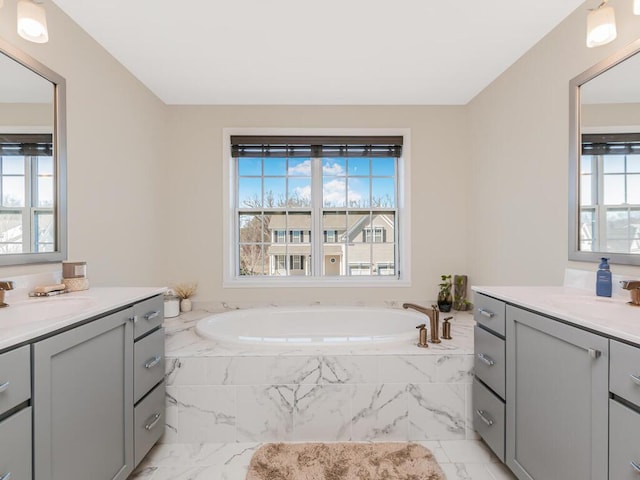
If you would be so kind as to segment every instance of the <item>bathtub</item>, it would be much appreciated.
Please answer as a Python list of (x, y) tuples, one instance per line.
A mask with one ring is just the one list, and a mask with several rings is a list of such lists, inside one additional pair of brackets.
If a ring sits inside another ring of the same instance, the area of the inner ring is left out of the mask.
[(266, 346), (275, 345), (317, 346), (322, 345), (351, 345), (361, 343), (378, 343), (415, 341), (417, 337), (416, 326), (428, 320), (426, 316), (416, 312), (389, 308), (318, 306), (308, 307), (277, 307), (237, 310), (208, 316), (200, 320), (196, 326), (196, 333), (202, 337), (218, 341)]

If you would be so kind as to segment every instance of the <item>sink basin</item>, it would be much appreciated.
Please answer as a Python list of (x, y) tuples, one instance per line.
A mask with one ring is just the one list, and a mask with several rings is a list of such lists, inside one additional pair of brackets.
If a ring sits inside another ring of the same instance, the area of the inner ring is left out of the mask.
[(0, 327), (11, 325), (29, 323), (79, 314), (91, 306), (95, 305), (95, 300), (88, 297), (62, 297), (56, 297), (34, 298), (21, 301), (11, 302), (8, 307), (0, 308)]

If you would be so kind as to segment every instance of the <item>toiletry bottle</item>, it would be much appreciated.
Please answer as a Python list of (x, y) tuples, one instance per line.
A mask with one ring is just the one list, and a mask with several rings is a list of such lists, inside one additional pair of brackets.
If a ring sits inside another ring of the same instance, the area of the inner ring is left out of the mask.
[(596, 274), (596, 292), (597, 296), (610, 297), (612, 296), (612, 276), (608, 262), (608, 258), (602, 257), (600, 265), (599, 263), (599, 268)]

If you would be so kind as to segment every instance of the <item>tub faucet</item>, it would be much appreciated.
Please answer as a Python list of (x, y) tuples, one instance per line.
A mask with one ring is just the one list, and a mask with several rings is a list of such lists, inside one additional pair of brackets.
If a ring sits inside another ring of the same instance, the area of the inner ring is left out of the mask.
[(635, 306), (640, 306), (640, 281), (634, 280), (626, 280), (620, 282), (622, 288), (630, 291), (631, 296), (631, 300), (629, 303)]
[(439, 311), (436, 305), (432, 305), (430, 309), (416, 304), (410, 303), (405, 303), (401, 306), (405, 309), (413, 309), (428, 316), (430, 321), (431, 338), (430, 339), (431, 343), (442, 343), (438, 336), (439, 334)]
[(8, 290), (13, 290), (15, 284), (11, 281), (1, 281), (0, 279), (0, 308), (2, 307), (6, 307), (9, 305), (5, 303), (5, 292)]

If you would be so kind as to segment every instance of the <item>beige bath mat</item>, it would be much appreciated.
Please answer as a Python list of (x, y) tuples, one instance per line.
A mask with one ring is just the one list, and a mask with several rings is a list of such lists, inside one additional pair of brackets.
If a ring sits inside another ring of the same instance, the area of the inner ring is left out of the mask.
[(251, 460), (246, 480), (446, 480), (445, 475), (429, 450), (417, 444), (406, 443), (276, 443), (264, 445), (256, 451)]

